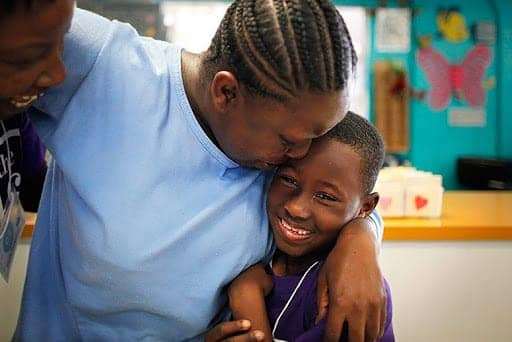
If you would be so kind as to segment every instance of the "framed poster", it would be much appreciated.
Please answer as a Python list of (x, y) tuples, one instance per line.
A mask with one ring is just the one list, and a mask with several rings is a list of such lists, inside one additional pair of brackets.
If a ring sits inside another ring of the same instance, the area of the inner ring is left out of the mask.
[(407, 8), (379, 8), (376, 12), (376, 47), (378, 52), (391, 53), (407, 53), (410, 51), (411, 39), (411, 11)]

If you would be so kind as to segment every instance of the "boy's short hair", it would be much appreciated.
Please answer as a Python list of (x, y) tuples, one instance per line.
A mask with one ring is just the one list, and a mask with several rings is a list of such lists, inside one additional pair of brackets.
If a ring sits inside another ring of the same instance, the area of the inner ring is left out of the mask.
[(25, 6), (22, 8), (29, 9), (36, 3), (39, 2), (53, 2), (56, 0), (0, 0), (0, 17), (4, 16), (4, 14), (11, 14), (16, 8), (20, 6)]
[(348, 145), (360, 156), (361, 162), (362, 190), (364, 194), (369, 194), (373, 189), (379, 172), (382, 167), (384, 158), (384, 143), (380, 134), (377, 130), (369, 121), (358, 115), (349, 111), (343, 120), (327, 133), (327, 138), (336, 140), (344, 144)]

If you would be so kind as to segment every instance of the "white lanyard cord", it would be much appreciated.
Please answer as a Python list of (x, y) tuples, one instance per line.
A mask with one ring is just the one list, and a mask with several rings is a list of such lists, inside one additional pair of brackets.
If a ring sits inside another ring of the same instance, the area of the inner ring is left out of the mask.
[[(302, 284), (308, 274), (313, 268), (315, 266), (320, 262), (318, 261), (317, 261), (311, 265), (304, 274), (295, 288), (287, 302), (281, 312), (278, 316), (274, 325), (272, 332), (273, 338), (274, 336), (281, 318), (291, 303), (296, 293)], [(272, 262), (271, 260), (270, 265), (272, 268)]]

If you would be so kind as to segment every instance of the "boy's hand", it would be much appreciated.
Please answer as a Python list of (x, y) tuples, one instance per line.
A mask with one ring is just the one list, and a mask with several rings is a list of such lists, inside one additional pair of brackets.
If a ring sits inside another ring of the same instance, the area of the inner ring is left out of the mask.
[(262, 332), (257, 330), (249, 332), (251, 327), (250, 321), (246, 320), (239, 320), (237, 321), (224, 322), (217, 325), (208, 332), (205, 337), (205, 342), (250, 342), (263, 341), (264, 335)]
[(386, 294), (377, 256), (377, 247), (372, 229), (372, 222), (368, 219), (356, 219), (346, 226), (340, 234), (336, 245), (328, 257), (319, 275), (317, 293), (319, 320), (327, 314), (327, 323), (325, 335), (325, 341), (339, 341), (345, 320), (349, 325), (349, 342), (374, 341), (383, 334), (386, 316)]

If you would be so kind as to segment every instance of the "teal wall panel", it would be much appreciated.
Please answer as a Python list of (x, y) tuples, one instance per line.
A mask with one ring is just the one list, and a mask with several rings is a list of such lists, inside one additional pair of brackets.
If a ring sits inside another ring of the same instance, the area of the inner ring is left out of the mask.
[[(475, 44), (471, 38), (462, 43), (450, 43), (437, 35), (436, 16), (438, 7), (448, 7), (457, 6), (465, 17), (468, 28), (477, 21), (496, 22), (498, 35), (496, 44), (491, 47), (493, 59), (483, 79), (496, 78), (496, 87), (488, 91), (485, 105), (486, 123), (484, 127), (451, 127), (448, 123), (448, 110), (434, 111), (423, 101), (411, 99), (410, 109), (410, 150), (402, 156), (412, 162), (415, 167), (443, 175), (444, 185), (447, 189), (455, 189), (459, 188), (456, 178), (456, 161), (458, 157), (466, 155), (489, 157), (512, 157), (512, 21), (510, 17), (512, 10), (512, 0), (475, 0), (469, 1), (445, 0), (415, 1), (413, 6), (419, 10), (413, 19), (411, 31), (411, 52), (403, 54), (394, 54), (380, 53), (375, 50), (374, 33), (375, 27), (374, 18), (370, 19), (372, 37), (372, 50), (369, 55), (369, 71), (376, 60), (387, 59), (399, 62), (407, 68), (412, 87), (417, 90), (428, 90), (430, 86), (423, 71), (416, 63), (417, 39), (420, 35), (432, 35), (434, 48), (440, 52), (452, 63), (460, 63)], [(336, 1), (341, 5), (375, 6), (376, 1)], [(453, 99), (449, 107), (468, 107), (464, 101)], [(374, 117), (373, 103), (370, 103), (371, 114), (370, 118)], [(371, 102), (374, 89), (369, 89)], [(387, 1), (392, 5), (397, 2)]]

